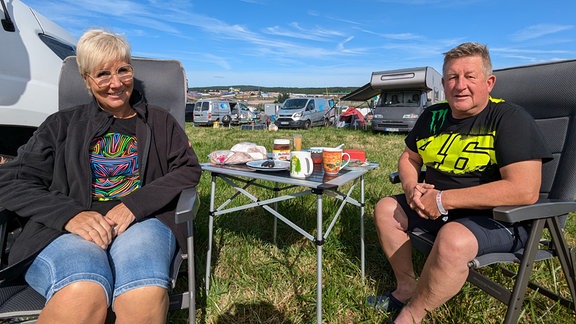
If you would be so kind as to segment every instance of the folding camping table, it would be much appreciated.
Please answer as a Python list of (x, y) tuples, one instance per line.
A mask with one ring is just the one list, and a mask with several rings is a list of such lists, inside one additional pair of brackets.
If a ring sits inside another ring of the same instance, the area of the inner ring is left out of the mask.
[[(211, 185), (209, 221), (209, 234), (206, 269), (206, 289), (209, 290), (214, 218), (219, 215), (240, 211), (255, 207), (261, 207), (274, 216), (274, 241), (276, 241), (276, 234), (277, 220), (280, 220), (305, 237), (316, 244), (317, 250), (317, 323), (322, 323), (322, 248), (324, 243), (334, 226), (346, 204), (350, 204), (359, 207), (360, 225), (361, 270), (363, 281), (365, 274), (364, 208), (364, 174), (378, 167), (378, 163), (370, 163), (366, 166), (342, 170), (338, 175), (326, 175), (320, 165), (315, 165), (313, 174), (305, 179), (292, 178), (287, 170), (283, 171), (270, 172), (254, 170), (244, 165), (215, 165), (206, 163), (202, 165), (203, 171), (210, 172), (212, 177)], [(306, 195), (316, 195), (316, 217), (317, 221), (316, 236), (314, 236), (277, 211), (277, 204)], [(342, 202), (336, 212), (331, 218), (331, 222), (327, 229), (323, 230), (323, 196), (329, 196)], [(235, 189), (234, 193), (217, 208), (215, 208), (217, 178), (222, 180), (225, 184)], [(260, 199), (247, 190), (252, 186), (266, 189), (274, 192), (274, 197)], [(232, 201), (240, 195), (248, 197), (251, 202), (237, 206), (229, 206)], [(351, 197), (357, 187), (359, 191), (359, 200)], [(338, 190), (344, 185), (351, 183), (345, 193)]]

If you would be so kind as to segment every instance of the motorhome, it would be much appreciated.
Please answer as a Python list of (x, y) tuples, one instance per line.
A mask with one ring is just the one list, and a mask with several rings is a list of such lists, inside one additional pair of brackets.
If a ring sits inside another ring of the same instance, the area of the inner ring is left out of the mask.
[(63, 59), (70, 55), (74, 55), (76, 41), (74, 37), (57, 25), (18, 0), (1, 0), (0, 15), (2, 25), (0, 29), (0, 155), (15, 156), (17, 148), (28, 140), (34, 131), (45, 119), (49, 115), (58, 110), (58, 79)]
[(373, 132), (406, 132), (411, 130), (423, 110), (432, 105), (445, 100), (444, 92), (441, 80), (441, 74), (431, 67), (423, 67), (393, 70), (373, 72), (369, 83), (345, 96), (340, 100), (355, 101), (361, 101), (374, 100), (373, 118), (371, 122)]

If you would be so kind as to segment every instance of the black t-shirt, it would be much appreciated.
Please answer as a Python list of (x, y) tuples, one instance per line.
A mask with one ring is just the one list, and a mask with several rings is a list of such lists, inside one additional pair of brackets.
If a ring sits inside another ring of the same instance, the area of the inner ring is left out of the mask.
[(463, 119), (453, 119), (448, 103), (437, 104), (425, 110), (405, 140), (407, 147), (420, 155), (426, 168), (426, 182), (434, 184), (436, 188), (442, 190), (469, 187), (502, 179), (498, 168), (517, 162), (534, 159), (549, 160), (552, 156), (540, 131), (532, 117), (521, 107), (491, 98), (486, 108), (477, 115)]

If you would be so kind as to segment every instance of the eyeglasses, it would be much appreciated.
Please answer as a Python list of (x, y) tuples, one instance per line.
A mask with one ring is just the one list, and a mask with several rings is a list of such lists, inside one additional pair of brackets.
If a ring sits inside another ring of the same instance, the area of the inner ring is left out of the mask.
[(118, 79), (123, 83), (131, 81), (133, 78), (133, 66), (129, 65), (122, 66), (117, 69), (115, 74), (109, 70), (103, 70), (99, 71), (93, 76), (88, 73), (86, 74), (100, 87), (108, 86), (111, 83), (113, 75), (117, 75)]

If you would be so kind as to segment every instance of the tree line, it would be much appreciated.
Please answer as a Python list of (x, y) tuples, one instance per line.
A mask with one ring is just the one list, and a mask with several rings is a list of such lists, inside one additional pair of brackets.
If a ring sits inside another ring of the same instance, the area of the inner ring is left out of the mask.
[(191, 91), (205, 92), (214, 91), (218, 91), (227, 90), (231, 88), (237, 89), (244, 92), (249, 91), (269, 92), (288, 93), (311, 94), (346, 94), (352, 91), (357, 89), (357, 87), (326, 87), (322, 88), (314, 87), (267, 87), (247, 85), (237, 85), (233, 86), (221, 86), (199, 87), (192, 87), (188, 89)]

